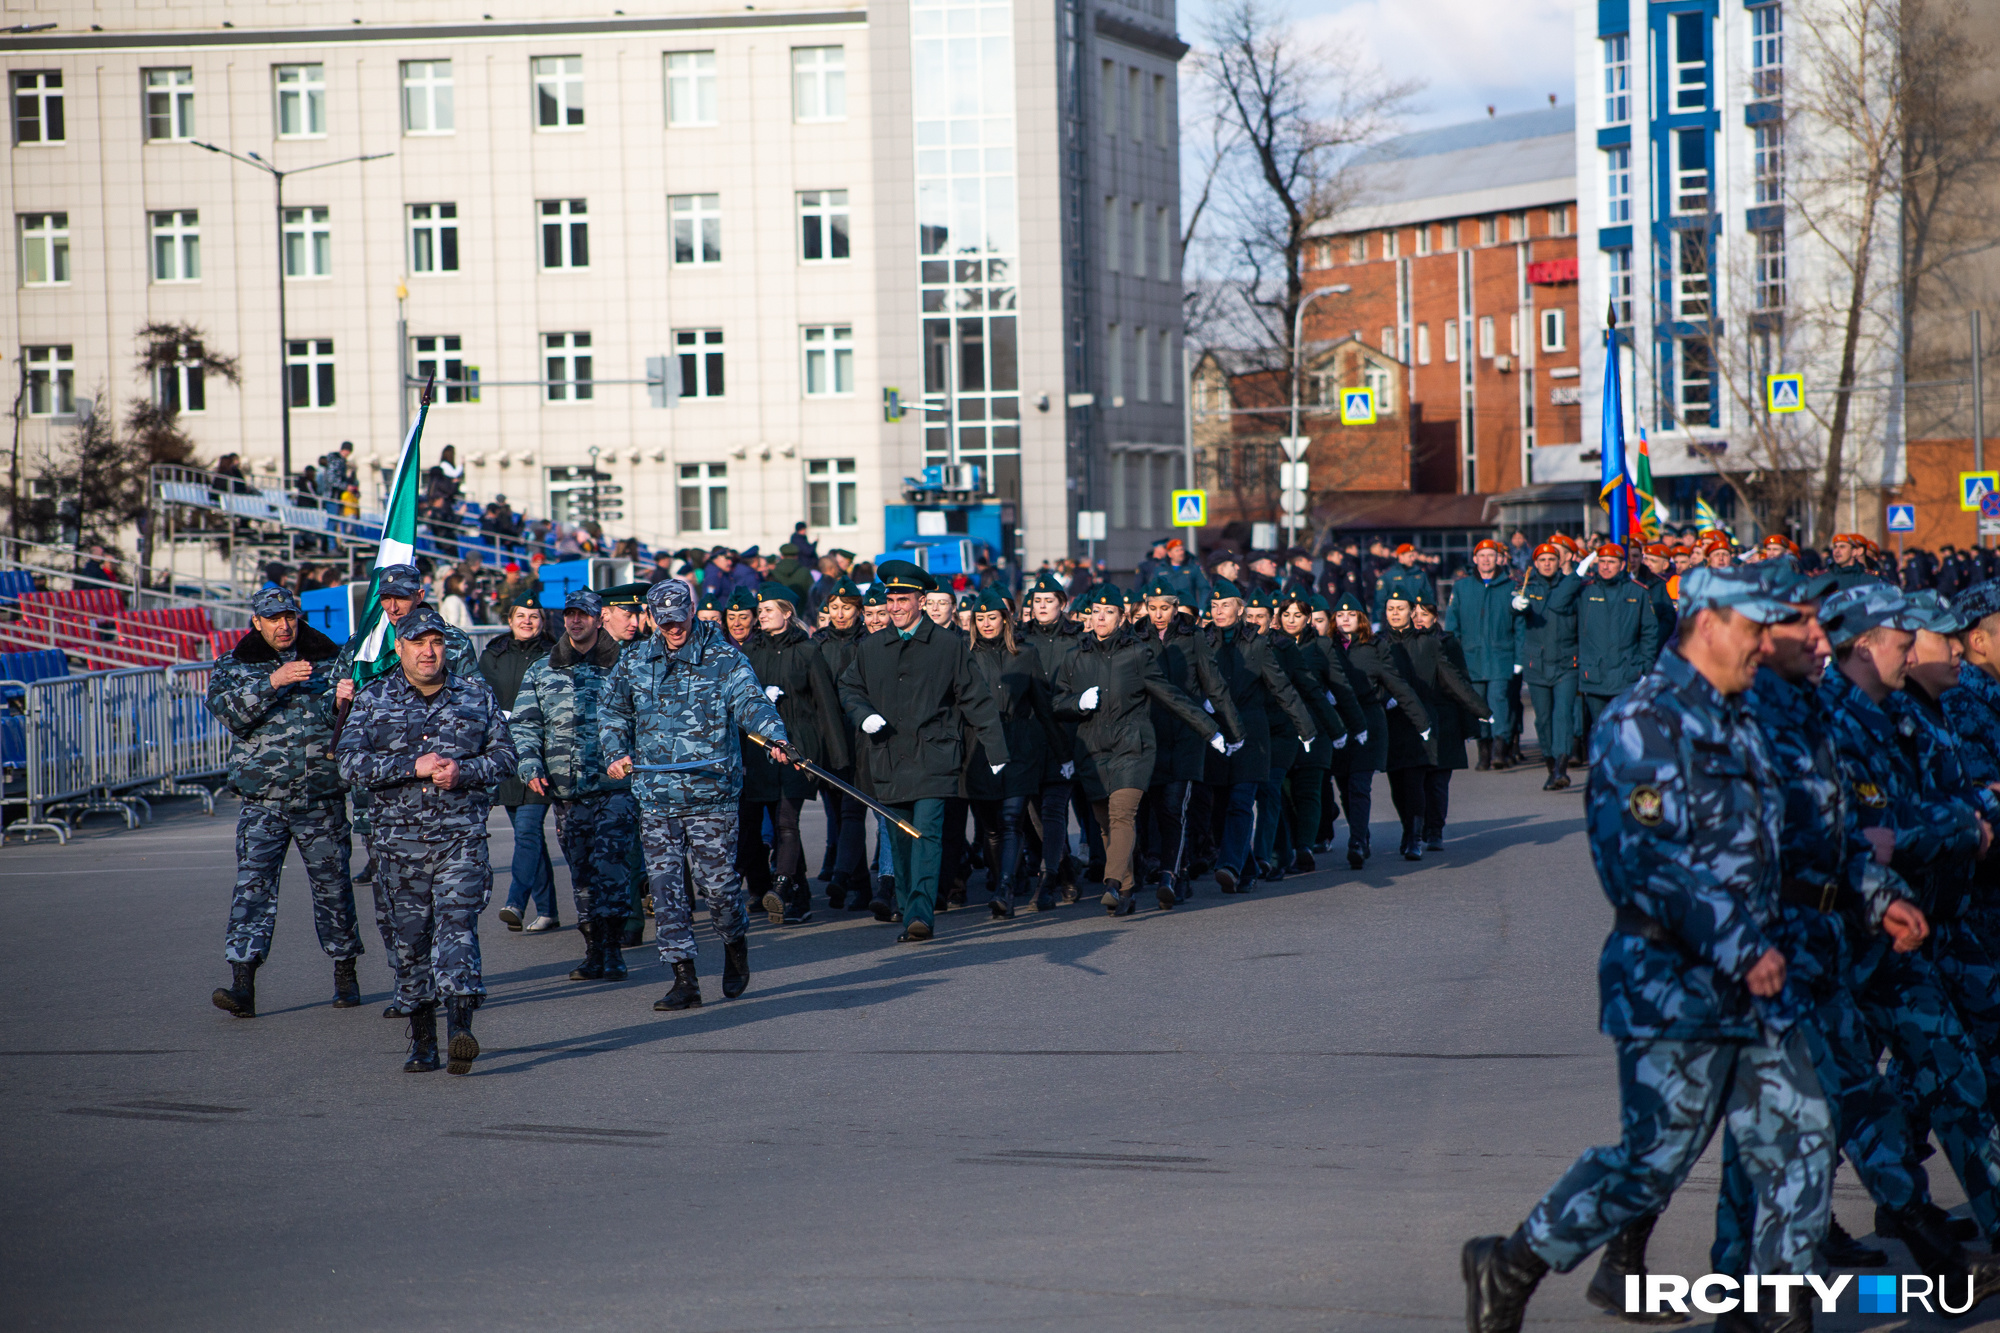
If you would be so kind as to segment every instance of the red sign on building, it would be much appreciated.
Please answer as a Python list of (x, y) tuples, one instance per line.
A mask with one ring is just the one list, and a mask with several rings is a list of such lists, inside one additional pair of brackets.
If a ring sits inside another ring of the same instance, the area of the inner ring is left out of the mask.
[(1528, 282), (1535, 285), (1556, 285), (1576, 282), (1578, 278), (1578, 260), (1574, 257), (1532, 263), (1527, 267)]

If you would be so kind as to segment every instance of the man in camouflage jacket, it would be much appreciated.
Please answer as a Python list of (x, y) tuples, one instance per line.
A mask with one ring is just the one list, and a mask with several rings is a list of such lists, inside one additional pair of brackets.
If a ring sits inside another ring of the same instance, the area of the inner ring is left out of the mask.
[(476, 925), (492, 890), (486, 827), (495, 786), (517, 768), (513, 744), (497, 702), (481, 677), (449, 671), (444, 622), (432, 608), (419, 605), (404, 615), (395, 644), (401, 669), (391, 670), (359, 691), (335, 752), (343, 780), (374, 795), (379, 897), (386, 907), (385, 944), (393, 955), (398, 1006), (410, 1016), (409, 1073), (438, 1068), (435, 1006), (442, 997), (448, 1007), (450, 1072), (466, 1074), (479, 1049), (470, 1031), (471, 1012), (484, 992)]
[(598, 592), (582, 588), (567, 594), (563, 616), (565, 633), (549, 654), (529, 666), (509, 722), (519, 761), (518, 778), (537, 795), (553, 799), (558, 837), (571, 872), (577, 921), (586, 941), (586, 960), (569, 975), (572, 980), (622, 979), (628, 974), (621, 950), (629, 904), (628, 846), (638, 840), (639, 814), (629, 781), (607, 777), (599, 746), (600, 703), (604, 686), (620, 657), (620, 644), (600, 627), (604, 604)]
[(208, 709), (233, 733), (228, 784), (244, 800), (236, 832), (237, 875), (224, 949), (233, 974), (232, 986), (214, 991), (215, 1005), (242, 1018), (255, 1016), (254, 977), (269, 951), (275, 923), (280, 874), (289, 844), (297, 842), (312, 890), (315, 926), (322, 950), (335, 961), (335, 1008), (360, 1004), (355, 959), (362, 953), (349, 868), (350, 837), (340, 776), (328, 754), (338, 702), (352, 697), (353, 682), (338, 679), (332, 669), (337, 646), (301, 620), (299, 602), (289, 590), (274, 587), (261, 590), (251, 599), (252, 632), (214, 666), (207, 695)]
[[(675, 983), (654, 1009), (665, 1012), (700, 1006), (691, 892), (701, 892), (725, 949), (724, 998), (739, 996), (748, 985), (747, 905), (742, 881), (735, 871), (738, 800), (743, 782), (740, 735), (753, 732), (781, 745), (790, 740), (779, 714), (765, 694), (746, 658), (715, 624), (697, 620), (691, 587), (681, 579), (666, 579), (648, 589), (648, 607), (659, 632), (625, 649), (606, 682), (599, 707), (599, 751), (613, 780), (633, 777), (635, 765), (694, 765), (676, 772), (640, 772), (634, 784), (661, 959), (674, 971)], [(772, 756), (785, 761), (781, 747)]]

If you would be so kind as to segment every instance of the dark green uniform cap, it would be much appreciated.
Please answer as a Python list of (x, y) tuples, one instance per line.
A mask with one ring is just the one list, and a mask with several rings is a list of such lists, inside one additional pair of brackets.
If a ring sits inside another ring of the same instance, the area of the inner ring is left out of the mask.
[(851, 577), (846, 574), (841, 574), (835, 580), (828, 598), (837, 598), (844, 597), (854, 599), (858, 601), (862, 599), (862, 593)]
[(878, 580), (873, 582), (862, 600), (864, 607), (871, 606), (886, 606), (887, 590), (884, 583)]
[(1062, 584), (1052, 573), (1045, 571), (1040, 573), (1029, 591), (1029, 596), (1042, 593), (1052, 594), (1064, 602), (1068, 601), (1068, 593)]
[(905, 592), (926, 593), (937, 589), (936, 579), (911, 561), (898, 559), (881, 562), (876, 571), (878, 580), (890, 592)]
[(614, 586), (600, 591), (605, 606), (615, 606), (624, 607), (635, 611), (645, 607), (647, 594), (651, 584), (644, 582), (634, 582)]
[(989, 586), (979, 593), (973, 604), (973, 609), (977, 612), (998, 612), (1006, 614), (1010, 611), (1005, 596), (997, 586)]
[(731, 594), (723, 608), (725, 612), (730, 611), (755, 611), (758, 603), (757, 595), (747, 588), (737, 588)]
[(799, 598), (795, 590), (784, 584), (774, 581), (765, 581), (756, 589), (755, 598), (758, 604), (775, 600), (782, 600), (791, 604), (795, 610), (799, 605)]
[(1217, 599), (1231, 599), (1244, 600), (1244, 594), (1231, 580), (1224, 578), (1218, 578), (1212, 582), (1212, 598)]
[(1166, 598), (1178, 601), (1179, 593), (1162, 578), (1156, 577), (1144, 591), (1144, 599)]

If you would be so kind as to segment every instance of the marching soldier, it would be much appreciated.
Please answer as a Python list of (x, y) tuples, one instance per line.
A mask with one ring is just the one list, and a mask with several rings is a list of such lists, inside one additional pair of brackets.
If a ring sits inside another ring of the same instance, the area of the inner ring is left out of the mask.
[[(838, 707), (837, 682), (857, 653), (860, 642), (869, 632), (863, 622), (863, 594), (848, 575), (844, 573), (822, 582), (831, 586), (822, 603), (830, 622), (815, 638), (835, 686), (835, 708), (840, 714), (841, 733), (849, 759), (835, 774), (852, 784), (861, 780), (853, 763), (857, 732)], [(854, 796), (829, 786), (823, 792), (830, 833), (837, 838), (832, 880), (827, 891), (830, 908), (864, 911), (874, 894), (867, 868), (866, 807)]]
[[(1184, 725), (1170, 707), (1155, 699), (1150, 714), (1157, 744), (1157, 756), (1141, 815), (1142, 843), (1156, 852), (1164, 880), (1162, 895), (1170, 891), (1176, 903), (1192, 897), (1192, 876), (1188, 870), (1190, 843), (1188, 823), (1195, 789), (1202, 784), (1206, 754), (1203, 733)], [(1146, 590), (1145, 603), (1149, 623), (1138, 626), (1164, 680), (1203, 704), (1227, 737), (1243, 738), (1243, 729), (1227, 686), (1217, 670), (1207, 637), (1202, 634), (1182, 597), (1187, 584), (1159, 574)], [(1201, 596), (1211, 593), (1206, 580), (1201, 579)]]
[(743, 783), (740, 733), (749, 731), (773, 741), (772, 758), (782, 763), (788, 734), (748, 662), (718, 626), (697, 620), (693, 592), (686, 582), (671, 577), (649, 588), (648, 610), (658, 632), (622, 654), (604, 688), (599, 720), (599, 748), (613, 780), (632, 778), (639, 764), (675, 770), (642, 772), (634, 786), (661, 958), (673, 971), (674, 984), (653, 1008), (666, 1013), (701, 1006), (691, 892), (701, 893), (724, 946), (723, 996), (735, 999), (749, 984), (747, 912), (742, 882), (735, 872), (737, 802)]
[(423, 1072), (439, 1068), (436, 1009), (441, 998), (447, 1006), (449, 1073), (467, 1074), (480, 1049), (471, 1031), (471, 1015), (484, 991), (476, 926), (492, 889), (486, 830), (494, 787), (517, 766), (513, 746), (496, 700), (479, 676), (451, 670), (448, 627), (433, 608), (415, 605), (400, 618), (395, 648), (401, 665), (359, 691), (335, 752), (342, 778), (352, 787), (372, 792), (376, 819), (377, 893), (384, 915), (384, 941), (396, 960), (397, 1007), (409, 1016), (410, 1048), (404, 1071)]
[[(601, 617), (603, 631), (624, 651), (649, 636), (652, 629), (646, 610), (646, 596), (651, 585), (645, 582), (633, 582), (603, 589), (604, 610)], [(643, 939), (645, 917), (652, 914), (653, 905), (646, 887), (647, 878), (643, 854), (635, 822), (633, 835), (627, 838), (625, 856), (627, 891), (627, 908), (620, 944), (622, 949), (638, 948)]]
[(1516, 590), (1510, 577), (1501, 571), (1507, 555), (1498, 540), (1484, 539), (1474, 549), (1473, 560), (1477, 573), (1459, 578), (1452, 585), (1450, 603), (1444, 613), (1443, 632), (1455, 636), (1466, 656), (1466, 672), (1474, 690), (1485, 698), (1490, 720), (1478, 724), (1476, 769), (1505, 768), (1517, 762), (1518, 718), (1514, 717), (1511, 677), (1521, 672), (1519, 662), (1522, 619), (1513, 605)]
[[(1029, 866), (1040, 860), (1041, 882), (1034, 902), (1038, 911), (1052, 910), (1059, 900), (1072, 905), (1080, 897), (1067, 833), (1074, 790), (1075, 727), (1058, 721), (1065, 735), (1062, 745), (1049, 755), (1030, 817)], [(1034, 654), (1036, 666), (1046, 688), (1053, 689), (1055, 678), (1067, 656), (1076, 650), (1082, 628), (1067, 619), (1067, 591), (1051, 574), (1043, 572), (1029, 590), (1027, 619), (1019, 629), (1022, 649)], [(1104, 859), (1093, 815), (1082, 819), (1093, 862), (1101, 864)]]
[(1517, 661), (1535, 714), (1536, 732), (1548, 775), (1542, 790), (1565, 790), (1572, 784), (1568, 774), (1577, 712), (1578, 646), (1576, 604), (1584, 580), (1560, 569), (1562, 550), (1556, 544), (1544, 543), (1534, 549), (1531, 572), (1511, 603), (1522, 616)]
[(340, 774), (325, 752), (333, 734), (337, 704), (353, 697), (353, 681), (335, 678), (330, 666), (339, 651), (330, 639), (302, 622), (298, 600), (285, 588), (260, 589), (251, 599), (252, 632), (214, 666), (207, 696), (208, 709), (233, 733), (228, 780), (243, 802), (236, 834), (238, 870), (225, 946), (233, 983), (214, 992), (214, 1005), (239, 1017), (255, 1017), (255, 975), (268, 953), (274, 928), (280, 875), (288, 845), (297, 842), (313, 894), (315, 926), (322, 950), (334, 960), (334, 1008), (360, 1004), (355, 960), (362, 952), (349, 869), (350, 839)]
[(558, 837), (571, 873), (577, 922), (586, 944), (585, 961), (569, 974), (571, 980), (624, 979), (628, 970), (621, 954), (630, 905), (627, 848), (638, 839), (639, 818), (629, 781), (608, 778), (599, 754), (599, 713), (604, 684), (620, 657), (619, 644), (600, 628), (605, 605), (597, 592), (580, 588), (566, 596), (563, 618), (565, 633), (548, 654), (531, 665), (523, 681), (510, 722), (519, 762), (518, 777), (532, 792), (554, 803)]
[(1578, 596), (1579, 686), (1583, 700), (1585, 738), (1606, 708), (1651, 669), (1660, 650), (1660, 623), (1647, 590), (1625, 574), (1625, 548), (1614, 543), (1605, 543), (1578, 567), (1584, 581)]

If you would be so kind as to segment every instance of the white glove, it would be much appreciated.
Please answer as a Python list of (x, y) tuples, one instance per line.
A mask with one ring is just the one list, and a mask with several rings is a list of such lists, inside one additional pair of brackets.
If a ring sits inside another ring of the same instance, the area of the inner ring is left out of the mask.
[(1579, 577), (1588, 578), (1593, 573), (1598, 560), (1597, 552), (1592, 552), (1578, 564), (1575, 571)]
[(769, 701), (774, 704), (784, 695), (785, 691), (781, 688), (774, 685), (765, 687), (765, 693)]
[(1246, 742), (1242, 740), (1228, 744), (1224, 752), (1226, 756), (1232, 756), (1242, 749)]
[(1528, 597), (1523, 593), (1516, 593), (1511, 601), (1512, 608), (1516, 611), (1524, 611), (1528, 608), (1530, 603)]
[(1326, 690), (1325, 695), (1327, 703), (1337, 707), (1337, 699), (1333, 692)]
[(1304, 753), (1310, 753), (1312, 743), (1312, 739), (1308, 739), (1302, 738), (1302, 745)]
[(1419, 733), (1422, 740), (1428, 741), (1431, 736), (1431, 732), (1428, 728)]
[(1392, 710), (1398, 707), (1398, 700), (1392, 696), (1386, 699), (1384, 704), (1385, 710)]
[(861, 730), (865, 733), (871, 735), (878, 733), (886, 724), (886, 720), (879, 714), (871, 714), (863, 721)]
[(1332, 748), (1336, 750), (1344, 749), (1348, 742), (1349, 738), (1346, 734), (1332, 740)]
[(1523, 673), (1523, 665), (1516, 663), (1513, 667), (1513, 674), (1518, 675)]
[(1082, 711), (1092, 711), (1098, 707), (1099, 697), (1099, 687), (1093, 686), (1086, 689), (1080, 697), (1079, 706)]
[(991, 773), (997, 776), (1005, 766), (1004, 764), (994, 764), (990, 765)]
[(1215, 710), (1212, 701), (1204, 699), (1202, 705), (1205, 711), (1213, 716)]
[(1210, 736), (1209, 745), (1217, 752), (1226, 755), (1228, 752), (1228, 745), (1220, 731)]
[(1075, 766), (1074, 761), (1064, 762), (1060, 767), (1059, 772), (1061, 777), (1066, 780), (1073, 779), (1075, 774)]
[(1357, 733), (1356, 738), (1357, 743), (1363, 745), (1368, 744), (1368, 731), (1365, 728)]

